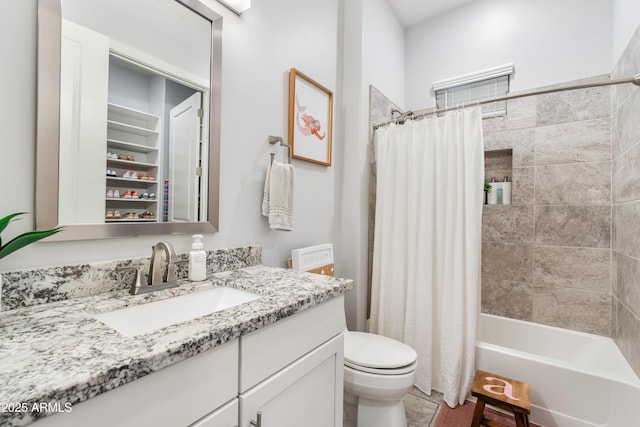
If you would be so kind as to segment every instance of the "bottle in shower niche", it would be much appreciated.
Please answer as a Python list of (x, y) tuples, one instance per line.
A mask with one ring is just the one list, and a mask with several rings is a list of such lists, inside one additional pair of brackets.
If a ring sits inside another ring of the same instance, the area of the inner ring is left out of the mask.
[(190, 281), (201, 281), (206, 279), (206, 253), (203, 248), (202, 235), (192, 235), (193, 239), (192, 248), (189, 254), (188, 277)]
[(498, 185), (497, 187), (495, 180), (495, 176), (490, 179), (489, 185), (490, 189), (487, 194), (487, 204), (490, 205), (496, 205), (497, 203), (497, 191)]
[(512, 184), (509, 180), (509, 176), (505, 176), (503, 182), (501, 183), (502, 187), (502, 204), (509, 205), (511, 204), (512, 194), (511, 189), (512, 191)]

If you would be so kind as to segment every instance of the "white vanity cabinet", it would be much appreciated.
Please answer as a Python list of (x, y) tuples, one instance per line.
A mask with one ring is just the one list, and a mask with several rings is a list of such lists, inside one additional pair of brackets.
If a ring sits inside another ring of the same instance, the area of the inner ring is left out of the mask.
[(258, 426), (258, 414), (260, 414), (260, 427), (342, 427), (343, 386), (343, 334), (345, 327), (343, 297), (339, 297), (297, 314), (251, 334), (240, 338), (240, 427)]
[(47, 416), (32, 425), (39, 427), (136, 427), (145, 426), (210, 427), (245, 427), (258, 426), (257, 413), (261, 414), (260, 427), (342, 427), (343, 383), (344, 297), (340, 296), (286, 318), (220, 346), (155, 372), (74, 406), (70, 412)]
[(235, 427), (237, 422), (238, 358), (238, 339), (199, 354), (73, 406), (70, 412), (51, 415), (31, 424), (35, 427), (115, 427), (168, 426), (189, 426), (209, 415), (216, 415), (216, 411), (220, 410), (217, 420), (225, 420), (230, 416), (226, 404), (236, 404), (233, 421), (228, 423), (216, 422), (216, 427)]

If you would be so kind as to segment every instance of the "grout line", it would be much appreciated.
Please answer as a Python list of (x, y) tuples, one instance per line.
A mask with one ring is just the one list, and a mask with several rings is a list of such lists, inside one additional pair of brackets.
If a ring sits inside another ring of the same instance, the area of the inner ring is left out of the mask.
[(629, 204), (636, 203), (640, 201), (640, 199), (634, 199), (634, 200), (618, 202), (619, 203), (612, 203), (612, 209), (613, 207), (614, 206), (627, 205)]
[(530, 167), (558, 167), (562, 166), (563, 167), (570, 166), (585, 165), (603, 163), (612, 163), (611, 158), (606, 160), (577, 160), (569, 162), (561, 163), (539, 164), (534, 165)]
[(431, 427), (435, 426), (435, 424), (439, 416), (440, 412), (442, 406), (440, 405), (439, 404), (435, 412), (434, 416), (431, 421), (429, 425), (429, 427)]
[[(639, 145), (640, 145), (640, 140), (638, 140), (628, 147), (622, 152), (616, 156), (614, 158), (613, 147), (613, 146), (612, 147), (611, 162), (618, 161), (618, 160), (625, 155), (630, 151), (634, 149)], [(611, 145), (613, 145), (613, 140), (612, 138), (611, 143)]]
[(620, 305), (626, 309), (634, 318), (636, 321), (640, 322), (640, 315), (637, 314), (630, 308), (621, 300), (615, 296), (612, 296), (614, 299), (618, 301)]
[(614, 179), (613, 137), (614, 126), (613, 105), (615, 101), (613, 94), (613, 88), (611, 88), (612, 94), (610, 106), (611, 106), (611, 115), (609, 133), (610, 159), (611, 157), (610, 168), (610, 222), (609, 245), (610, 249), (609, 258), (609, 292), (610, 296), (609, 319), (609, 336), (615, 339), (616, 335), (616, 314), (614, 304), (615, 304), (614, 299), (617, 297), (614, 295), (613, 284), (613, 275), (617, 273), (613, 271), (614, 249)]

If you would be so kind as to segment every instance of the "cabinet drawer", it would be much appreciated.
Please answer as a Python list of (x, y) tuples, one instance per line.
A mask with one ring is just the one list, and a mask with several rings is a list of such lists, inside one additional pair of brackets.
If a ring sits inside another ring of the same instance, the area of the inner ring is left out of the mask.
[(72, 411), (48, 416), (32, 425), (39, 427), (73, 427), (77, 426), (108, 427), (134, 427), (154, 425), (161, 426), (188, 426), (237, 396), (238, 390), (238, 341), (236, 340), (187, 359), (81, 403), (73, 406)]
[(240, 338), (240, 393), (244, 392), (268, 377), (337, 335), (343, 333), (346, 327), (344, 312), (344, 297), (340, 296), (251, 333)]

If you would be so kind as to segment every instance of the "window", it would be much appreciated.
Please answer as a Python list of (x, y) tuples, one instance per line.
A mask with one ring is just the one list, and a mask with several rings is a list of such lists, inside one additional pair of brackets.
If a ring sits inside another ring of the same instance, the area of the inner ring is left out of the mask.
[[(509, 92), (509, 80), (514, 71), (513, 63), (453, 78), (438, 81), (434, 83), (433, 88), (436, 98), (436, 105), (438, 109), (463, 104), (470, 104), (477, 101), (504, 96)], [(506, 100), (482, 105), (483, 117), (492, 117), (506, 114)]]

